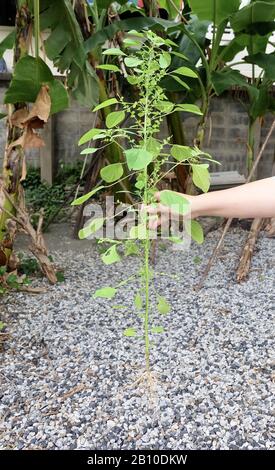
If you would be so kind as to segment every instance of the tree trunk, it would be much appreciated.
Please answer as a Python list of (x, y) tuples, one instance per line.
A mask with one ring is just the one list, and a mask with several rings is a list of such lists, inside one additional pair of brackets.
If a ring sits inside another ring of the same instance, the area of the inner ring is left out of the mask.
[[(1, 200), (1, 205), (6, 211), (0, 211), (0, 265), (4, 266), (8, 266), (10, 256), (12, 252), (15, 233), (15, 230), (9, 230), (8, 223), (9, 218), (8, 213), (15, 214), (15, 210), (11, 201), (18, 204), (21, 185), (20, 182), (22, 176), (22, 172), (24, 160), (24, 149), (19, 145), (9, 149), (10, 145), (18, 139), (22, 135), (23, 131), (18, 127), (12, 125), (10, 118), (13, 108), (9, 104), (9, 112), (7, 128), (7, 141), (5, 151), (3, 164), (2, 181), (3, 187), (10, 196), (10, 201), (2, 191)], [(31, 15), (27, 5), (19, 6), (16, 17), (16, 37), (14, 55), (14, 65), (19, 59), (27, 53), (27, 40), (31, 23)], [(26, 107), (26, 103), (19, 103), (14, 106), (14, 111)]]

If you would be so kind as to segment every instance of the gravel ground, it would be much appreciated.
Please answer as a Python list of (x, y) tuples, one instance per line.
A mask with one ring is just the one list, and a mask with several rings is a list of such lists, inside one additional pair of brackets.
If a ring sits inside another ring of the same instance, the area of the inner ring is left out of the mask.
[[(274, 449), (274, 412), (272, 408), (272, 384), (274, 377), (272, 370), (272, 353), (274, 349), (274, 323), (272, 317), (274, 306), (275, 239), (260, 237), (249, 280), (241, 285), (235, 284), (234, 273), (241, 246), (248, 232), (234, 227), (227, 236), (224, 249), (202, 290), (195, 293), (193, 287), (219, 235), (217, 231), (209, 234), (203, 247), (194, 245), (189, 253), (176, 252), (169, 248), (158, 251), (156, 269), (160, 273), (154, 285), (172, 304), (171, 314), (159, 316), (153, 324), (165, 326), (165, 333), (154, 336), (155, 345), (152, 351), (152, 365), (155, 390), (151, 399), (145, 391), (143, 384), (134, 385), (144, 366), (143, 345), (141, 341), (123, 336), (123, 328), (140, 324), (140, 320), (132, 310), (131, 303), (134, 287), (123, 287), (117, 303), (130, 307), (125, 311), (111, 308), (111, 301), (91, 298), (91, 293), (98, 287), (114, 284), (135, 272), (139, 259), (130, 256), (122, 263), (103, 268), (97, 250), (91, 242), (74, 245), (65, 234), (53, 254), (56, 261), (65, 268), (65, 282), (49, 288), (46, 294), (32, 295), (24, 293), (15, 293), (1, 300), (1, 315), (12, 335), (1, 355), (0, 447), (6, 449), (256, 449)], [(172, 277), (164, 276), (168, 271)]]

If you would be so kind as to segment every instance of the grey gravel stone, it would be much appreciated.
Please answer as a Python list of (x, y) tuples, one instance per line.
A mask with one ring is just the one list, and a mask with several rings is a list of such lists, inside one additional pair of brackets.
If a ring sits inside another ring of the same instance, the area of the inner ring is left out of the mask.
[[(154, 335), (155, 344), (150, 353), (155, 387), (154, 395), (150, 397), (143, 384), (134, 385), (144, 368), (143, 342), (123, 336), (124, 328), (134, 326), (140, 330), (142, 321), (132, 308), (133, 295), (138, 286), (130, 284), (123, 287), (115, 300), (116, 304), (126, 306), (125, 310), (112, 308), (112, 301), (91, 298), (94, 290), (105, 285), (115, 285), (137, 271), (139, 261), (138, 257), (128, 257), (120, 264), (104, 266), (99, 258), (98, 249), (92, 242), (84, 244), (83, 249), (71, 250), (67, 234), (64, 235), (64, 247), (53, 253), (55, 261), (65, 269), (65, 282), (49, 287), (45, 280), (36, 280), (33, 285), (47, 285), (47, 293), (33, 296), (25, 293), (17, 293), (1, 298), (1, 320), (7, 323), (11, 336), (1, 357), (0, 414), (0, 447), (10, 449), (160, 449), (274, 449), (274, 426), (272, 384), (274, 360), (274, 304), (275, 240), (260, 236), (248, 281), (238, 285), (234, 279), (240, 248), (248, 233), (232, 227), (225, 241), (224, 250), (216, 262), (202, 290), (196, 292), (193, 288), (221, 232), (210, 232), (203, 246), (193, 246), (189, 253), (173, 251), (168, 245), (166, 250), (157, 250), (155, 270), (160, 274), (153, 280), (156, 291), (165, 296), (172, 306), (171, 314), (161, 315), (152, 310), (152, 324), (165, 327), (165, 334)], [(204, 261), (199, 265), (192, 261), (197, 255)]]

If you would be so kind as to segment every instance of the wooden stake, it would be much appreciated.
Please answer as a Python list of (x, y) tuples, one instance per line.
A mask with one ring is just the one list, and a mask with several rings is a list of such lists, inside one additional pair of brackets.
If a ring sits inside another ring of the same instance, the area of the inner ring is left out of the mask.
[(245, 246), (244, 246), (238, 269), (237, 270), (237, 282), (243, 281), (247, 278), (250, 268), (251, 262), (256, 244), (257, 238), (262, 227), (264, 219), (260, 218), (253, 219), (253, 221)]

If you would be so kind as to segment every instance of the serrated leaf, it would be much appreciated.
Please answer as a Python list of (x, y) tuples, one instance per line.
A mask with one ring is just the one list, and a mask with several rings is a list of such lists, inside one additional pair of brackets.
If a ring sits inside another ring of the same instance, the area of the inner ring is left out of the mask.
[(117, 251), (116, 245), (112, 245), (101, 257), (101, 258), (104, 263), (104, 264), (108, 265), (112, 264), (121, 260), (121, 259)]
[(102, 129), (98, 129), (94, 128), (95, 129), (91, 129), (84, 134), (80, 139), (78, 143), (78, 146), (80, 146), (88, 142), (94, 138), (96, 136), (102, 133), (103, 130)]
[(198, 78), (198, 76), (196, 72), (189, 68), (185, 66), (182, 66), (172, 71), (174, 75), (175, 73), (181, 75), (193, 78)]
[(116, 112), (112, 112), (106, 116), (106, 124), (107, 128), (112, 128), (116, 126), (122, 122), (125, 118), (125, 112), (123, 111), (114, 111)]
[(100, 174), (101, 178), (105, 181), (109, 183), (111, 183), (119, 179), (120, 179), (123, 174), (123, 167), (121, 163), (116, 163), (107, 166), (101, 169)]
[(96, 66), (96, 69), (98, 69), (110, 71), (117, 72), (121, 72), (120, 68), (117, 66), (113, 64), (104, 64)]
[(152, 154), (145, 149), (136, 147), (138, 148), (133, 148), (125, 151), (125, 154), (127, 162), (128, 168), (131, 170), (140, 170), (146, 168), (148, 165), (153, 159), (153, 154)]
[(92, 234), (96, 232), (103, 226), (105, 218), (96, 218), (92, 220), (92, 222), (81, 229), (78, 234), (80, 239), (84, 239), (89, 237)]
[(85, 202), (100, 190), (106, 187), (102, 185), (97, 187), (88, 193), (74, 200), (71, 204), (73, 206), (80, 205)]
[(137, 333), (136, 334), (136, 329), (134, 328), (128, 328), (124, 330), (124, 333), (123, 331), (124, 336), (131, 337), (135, 337)]
[(190, 220), (185, 222), (185, 228), (187, 232), (192, 238), (195, 241), (199, 244), (202, 244), (204, 240), (204, 235), (203, 230), (201, 226), (198, 221), (194, 220)]
[(157, 306), (158, 310), (161, 314), (166, 314), (170, 312), (171, 308), (169, 304), (165, 298), (161, 296), (158, 297), (158, 302)]
[(108, 99), (96, 106), (93, 110), (93, 112), (95, 112), (99, 110), (110, 106), (119, 102), (118, 101), (116, 98), (111, 98), (109, 99)]
[(111, 48), (104, 50), (102, 53), (102, 55), (106, 55), (121, 56), (126, 56), (126, 55), (121, 49), (117, 48)]
[(114, 297), (117, 291), (117, 289), (110, 287), (106, 287), (96, 290), (96, 291), (93, 296), (94, 298), (98, 298), (98, 297), (102, 298), (106, 298), (110, 299)]
[(192, 177), (194, 184), (204, 192), (208, 192), (210, 185), (210, 177), (208, 167), (210, 166), (207, 164), (193, 164), (191, 165), (192, 169)]
[(165, 205), (169, 207), (175, 212), (179, 214), (184, 215), (188, 213), (189, 212), (190, 204), (188, 200), (186, 199), (181, 195), (180, 194), (170, 190), (165, 190), (160, 192), (160, 202)]
[(80, 154), (81, 155), (85, 155), (92, 154), (98, 151), (100, 149), (96, 148), (85, 148), (87, 149), (82, 150)]

